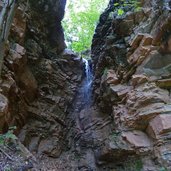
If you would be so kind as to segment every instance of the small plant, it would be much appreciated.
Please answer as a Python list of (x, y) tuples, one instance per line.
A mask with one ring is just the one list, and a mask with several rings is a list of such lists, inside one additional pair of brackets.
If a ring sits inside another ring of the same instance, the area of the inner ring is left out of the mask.
[(161, 171), (168, 171), (165, 167), (161, 167), (160, 170)]
[(10, 167), (6, 166), (8, 167), (4, 168), (4, 171), (12, 171)]
[(3, 134), (0, 134), (0, 145), (4, 145), (12, 140), (16, 140), (18, 138), (14, 135), (14, 131), (16, 128), (16, 126), (12, 126), (14, 127), (10, 127), (7, 133)]
[(122, 15), (126, 12), (126, 9), (134, 9), (134, 11), (139, 11), (141, 9), (141, 5), (140, 7), (141, 3), (137, 0), (120, 0), (119, 2), (115, 3), (114, 2), (114, 7), (117, 8), (117, 15), (121, 16)]
[(104, 67), (106, 68), (103, 70), (103, 75), (107, 76), (108, 68)]
[(137, 160), (135, 163), (135, 167), (137, 171), (141, 171), (143, 167), (143, 164), (141, 160)]
[(127, 162), (126, 163), (124, 167), (124, 171), (142, 171), (143, 167), (143, 164), (141, 160), (139, 159), (134, 159), (136, 160), (133, 159)]

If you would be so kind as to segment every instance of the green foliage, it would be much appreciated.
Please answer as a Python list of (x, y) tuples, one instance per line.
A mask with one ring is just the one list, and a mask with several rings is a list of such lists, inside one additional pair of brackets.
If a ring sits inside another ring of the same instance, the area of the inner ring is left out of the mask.
[(4, 145), (11, 140), (15, 140), (18, 138), (14, 135), (14, 131), (16, 128), (16, 126), (12, 127), (10, 127), (7, 133), (3, 134), (0, 134), (0, 145)]
[(118, 9), (118, 15), (123, 15), (124, 14), (124, 10), (122, 9)]
[(70, 0), (67, 5), (66, 14), (65, 18), (63, 22), (63, 26), (65, 31), (65, 37), (68, 47), (76, 52), (81, 52), (86, 50), (90, 48), (93, 34), (94, 34), (94, 30), (98, 21), (100, 14), (105, 7), (108, 2), (108, 0), (100, 0), (102, 1), (96, 0), (78, 0), (80, 1), (74, 0)]
[(139, 11), (141, 9), (141, 5), (140, 7), (141, 3), (138, 1), (140, 0), (120, 0), (119, 2), (115, 3), (114, 2), (114, 6), (117, 10), (117, 14), (120, 16), (122, 15), (127, 11), (125, 10), (129, 10), (133, 9), (135, 11)]
[(130, 161), (126, 161), (124, 167), (124, 171), (142, 171), (143, 165), (142, 161), (140, 160), (142, 159), (131, 159)]

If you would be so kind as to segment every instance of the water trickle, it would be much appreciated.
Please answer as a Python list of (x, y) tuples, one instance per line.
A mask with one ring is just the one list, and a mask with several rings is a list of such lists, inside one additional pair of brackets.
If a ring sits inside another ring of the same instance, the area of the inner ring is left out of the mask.
[(83, 60), (85, 64), (85, 72), (86, 76), (85, 81), (83, 85), (84, 100), (86, 104), (85, 104), (86, 106), (90, 104), (91, 96), (91, 88), (93, 77), (92, 71), (88, 60), (87, 59), (83, 59)]
[(169, 0), (164, 0), (164, 8), (165, 8), (170, 11), (171, 9), (171, 1)]

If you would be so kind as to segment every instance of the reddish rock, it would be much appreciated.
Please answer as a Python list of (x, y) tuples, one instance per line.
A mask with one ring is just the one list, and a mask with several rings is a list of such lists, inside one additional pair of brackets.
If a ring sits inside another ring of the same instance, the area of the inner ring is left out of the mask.
[(18, 47), (20, 49), (16, 49), (18, 50), (18, 52), (14, 50), (11, 49), (8, 57), (6, 58), (8, 62), (8, 65), (12, 71), (18, 73), (23, 72), (23, 70), (24, 70), (27, 63), (27, 59), (25, 55), (24, 56), (20, 55), (24, 53), (23, 47), (22, 49), (21, 45), (20, 48)]
[(171, 106), (167, 104), (165, 104), (170, 102), (169, 92), (166, 90), (161, 89), (157, 87), (154, 83), (146, 83), (128, 92), (126, 98), (126, 103), (123, 105), (118, 105), (114, 107), (113, 108), (113, 112), (114, 116), (115, 124), (119, 126), (119, 127), (124, 125), (131, 128), (143, 130), (147, 127), (150, 120), (157, 115), (161, 113), (170, 112), (171, 112)]
[(135, 131), (123, 132), (122, 135), (123, 139), (125, 140), (134, 147), (139, 147), (137, 148), (142, 147), (149, 147), (151, 146), (151, 142), (147, 135), (143, 132), (137, 130), (133, 130)]
[(21, 6), (23, 7), (19, 6), (16, 11), (15, 14), (11, 29), (11, 34), (10, 36), (14, 38), (15, 38), (15, 39), (18, 43), (23, 44), (24, 42), (26, 27), (26, 16), (24, 12), (25, 10), (23, 6)]
[(16, 52), (22, 56), (25, 55), (26, 51), (24, 47), (16, 43), (15, 45), (15, 49), (14, 49)]
[(118, 97), (122, 98), (121, 99), (125, 97), (126, 97), (127, 93), (130, 92), (132, 87), (130, 86), (128, 86), (119, 84), (117, 85), (110, 85), (110, 90), (113, 92), (117, 93)]
[(152, 137), (155, 138), (159, 138), (160, 136), (161, 135), (171, 132), (171, 114), (162, 114), (155, 117), (155, 118), (151, 120), (147, 129), (148, 134)]

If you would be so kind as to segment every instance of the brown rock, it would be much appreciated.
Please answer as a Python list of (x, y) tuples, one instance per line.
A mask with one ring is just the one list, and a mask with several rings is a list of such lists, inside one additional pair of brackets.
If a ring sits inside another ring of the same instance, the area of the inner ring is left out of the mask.
[(106, 78), (105, 79), (108, 84), (118, 84), (119, 82), (118, 78), (117, 77), (116, 72), (113, 70), (108, 70), (106, 76)]
[[(128, 61), (131, 63), (135, 63), (134, 64), (138, 62), (138, 64), (141, 64), (146, 57), (147, 57), (151, 50), (151, 47), (149, 46), (150, 47), (146, 46), (147, 47), (143, 46), (139, 46), (134, 52), (133, 54), (128, 57)], [(140, 58), (141, 56), (141, 62), (139, 62)]]
[(131, 49), (136, 49), (140, 44), (140, 43), (144, 36), (143, 34), (137, 34), (134, 39), (130, 42)]
[(35, 98), (37, 94), (37, 91), (38, 87), (37, 82), (34, 77), (32, 73), (31, 72), (27, 66), (24, 71), (21, 74), (19, 78), (20, 85), (21, 89), (23, 89), (25, 93), (26, 97), (29, 101), (33, 101)]
[(157, 80), (156, 82), (157, 86), (161, 87), (162, 88), (167, 88), (171, 87), (171, 79), (163, 79), (161, 80)]
[(144, 36), (141, 43), (142, 46), (147, 46), (151, 45), (153, 40), (152, 36), (148, 34), (144, 34)]
[(148, 82), (148, 77), (147, 77), (144, 75), (133, 75), (131, 81), (133, 86), (139, 85), (143, 83)]

